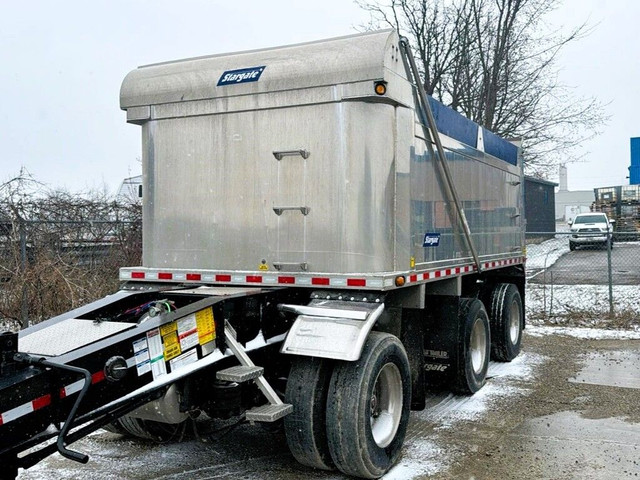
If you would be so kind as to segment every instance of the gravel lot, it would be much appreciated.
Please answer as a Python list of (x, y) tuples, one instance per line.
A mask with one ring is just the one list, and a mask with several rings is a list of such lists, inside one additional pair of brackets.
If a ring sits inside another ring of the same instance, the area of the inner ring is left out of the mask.
[[(383, 478), (388, 479), (473, 479), (514, 478), (591, 479), (638, 478), (640, 472), (640, 332), (549, 327), (527, 328), (523, 354), (511, 364), (492, 364), (488, 384), (472, 398), (440, 394), (432, 397), (426, 410), (413, 414), (401, 462)], [(178, 443), (161, 445), (136, 441), (101, 431), (73, 445), (75, 449), (89, 453), (92, 460), (86, 465), (73, 464), (56, 454), (35, 467), (20, 474), (19, 480), (72, 479), (283, 479), (344, 479), (336, 472), (312, 471), (298, 465), (288, 452), (282, 432), (270, 433), (259, 427), (244, 424), (213, 442), (191, 439)]]

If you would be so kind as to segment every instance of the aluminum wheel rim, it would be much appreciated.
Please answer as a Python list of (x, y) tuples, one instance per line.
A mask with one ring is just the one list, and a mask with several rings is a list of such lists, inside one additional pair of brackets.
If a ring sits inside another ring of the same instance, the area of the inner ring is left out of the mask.
[(382, 368), (377, 376), (371, 396), (370, 403), (370, 423), (372, 435), (375, 442), (380, 448), (386, 448), (394, 439), (399, 426), (402, 414), (403, 400), (403, 386), (401, 374), (397, 366), (392, 363), (387, 363)]
[(516, 301), (513, 301), (511, 305), (510, 312), (510, 321), (509, 330), (510, 340), (513, 345), (517, 344), (520, 333), (521, 317), (520, 307)]
[(487, 338), (484, 326), (481, 320), (478, 317), (474, 323), (471, 335), (470, 350), (472, 367), (475, 374), (480, 374), (485, 364), (486, 354)]

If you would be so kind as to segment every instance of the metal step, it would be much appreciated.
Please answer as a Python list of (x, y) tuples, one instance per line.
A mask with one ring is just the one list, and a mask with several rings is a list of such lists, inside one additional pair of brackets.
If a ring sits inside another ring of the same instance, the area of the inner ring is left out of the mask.
[(231, 367), (217, 372), (216, 377), (219, 380), (241, 383), (260, 377), (264, 371), (264, 367), (239, 365), (237, 366)]
[(273, 405), (269, 404), (258, 407), (254, 407), (246, 412), (246, 419), (253, 422), (274, 422), (287, 415), (293, 411), (293, 405), (281, 403), (282, 404)]

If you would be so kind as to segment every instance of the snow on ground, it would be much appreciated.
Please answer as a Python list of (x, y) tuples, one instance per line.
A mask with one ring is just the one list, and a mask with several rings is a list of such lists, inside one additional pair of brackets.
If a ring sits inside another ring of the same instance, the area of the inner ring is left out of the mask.
[[(582, 315), (589, 325), (593, 325), (594, 318), (605, 316), (609, 315), (609, 290), (607, 285), (558, 285), (528, 284), (525, 297), (526, 319), (535, 321), (542, 318), (553, 317), (561, 317), (571, 315)], [(635, 314), (637, 323), (640, 323), (640, 288), (635, 285), (613, 285), (614, 313), (628, 313), (631, 317)]]
[(554, 264), (561, 256), (569, 252), (569, 246), (566, 235), (559, 235), (555, 238), (550, 239), (539, 244), (527, 244), (527, 261), (526, 265), (528, 270), (534, 271), (548, 268)]
[(491, 362), (487, 376), (487, 382), (483, 388), (472, 396), (461, 396), (450, 394), (439, 394), (427, 399), (427, 407), (424, 411), (412, 412), (412, 429), (405, 443), (403, 456), (400, 462), (382, 478), (386, 480), (408, 480), (422, 477), (446, 470), (456, 456), (456, 452), (439, 438), (439, 433), (453, 428), (460, 422), (476, 420), (486, 413), (497, 400), (513, 396), (527, 395), (528, 389), (525, 383), (532, 381), (536, 368), (545, 361), (544, 357), (534, 354), (524, 353), (509, 363)]
[(564, 335), (582, 339), (597, 340), (603, 339), (626, 340), (631, 340), (640, 339), (640, 326), (635, 326), (635, 328), (630, 330), (612, 330), (593, 328), (567, 327), (551, 326), (539, 326), (534, 325), (526, 327), (526, 334), (538, 337), (548, 335)]
[[(527, 283), (525, 304), (526, 316), (529, 322), (551, 321), (553, 323), (560, 323), (572, 316), (574, 321), (578, 320), (581, 326), (597, 326), (606, 321), (610, 311), (608, 285), (549, 285)], [(538, 244), (527, 244), (527, 279), (531, 279), (552, 266), (562, 256), (569, 252), (567, 236), (560, 234), (555, 237)], [(623, 314), (627, 316), (627, 322), (640, 324), (640, 288), (635, 285), (613, 285), (614, 311), (617, 315)]]

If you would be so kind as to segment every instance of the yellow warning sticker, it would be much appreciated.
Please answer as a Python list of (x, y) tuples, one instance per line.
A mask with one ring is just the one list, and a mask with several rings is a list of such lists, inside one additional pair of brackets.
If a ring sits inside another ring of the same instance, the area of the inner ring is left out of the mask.
[(177, 333), (177, 331), (173, 331), (168, 333), (167, 335), (163, 335), (163, 340), (164, 356), (166, 362), (177, 356), (181, 354), (181, 348)]
[(196, 312), (196, 320), (199, 342), (201, 346), (213, 340), (216, 338), (215, 326), (215, 322), (212, 309), (210, 306), (209, 308)]
[(268, 271), (269, 268), (267, 264), (260, 264), (258, 268), (259, 268), (260, 271)]
[(164, 325), (160, 327), (160, 333), (162, 337), (164, 337), (169, 334), (177, 331), (177, 321), (176, 323), (175, 321), (168, 324)]

